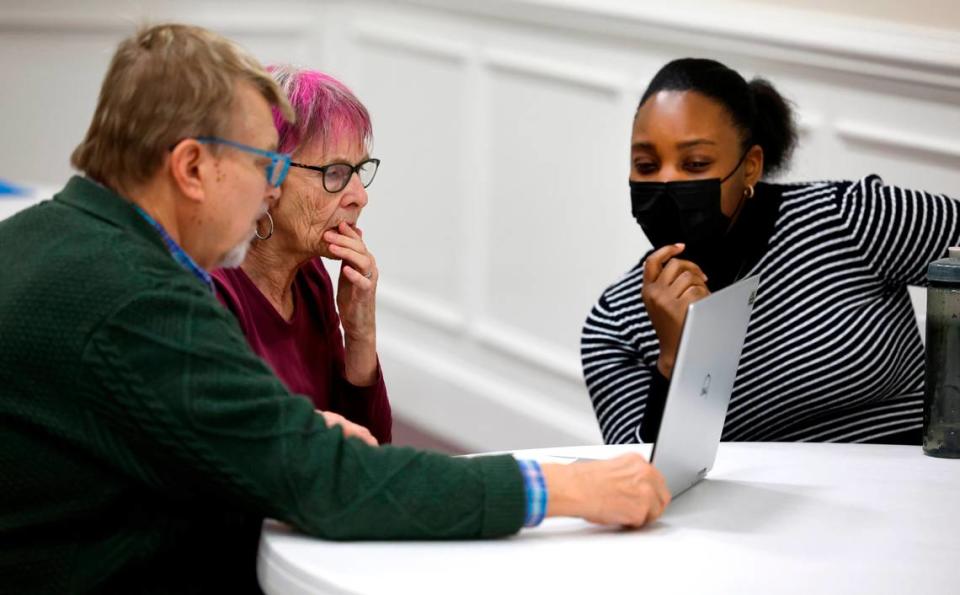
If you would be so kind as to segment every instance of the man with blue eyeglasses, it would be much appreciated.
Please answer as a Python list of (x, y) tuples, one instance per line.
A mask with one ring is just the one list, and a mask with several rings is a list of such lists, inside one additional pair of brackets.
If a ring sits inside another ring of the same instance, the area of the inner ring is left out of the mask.
[(268, 201), (277, 199), (290, 157), (274, 152), (278, 141), (270, 105), (290, 117), (290, 106), (276, 85), (255, 60), (224, 38), (194, 26), (162, 25), (143, 30), (121, 43), (109, 67), (90, 130), (72, 157), (80, 171), (56, 197), (0, 223), (0, 510), (0, 590), (32, 593), (257, 592), (255, 555), (263, 518), (280, 519), (311, 535), (332, 539), (444, 539), (506, 536), (552, 515), (580, 516), (596, 522), (641, 525), (658, 517), (669, 499), (662, 477), (639, 456), (565, 466), (519, 462), (508, 456), (457, 459), (403, 448), (373, 447), (327, 424), (306, 399), (294, 396), (250, 350), (235, 320), (212, 295), (208, 269), (240, 261)]
[(283, 93), (256, 61), (226, 39), (203, 29), (176, 24), (147, 28), (121, 43), (111, 62), (88, 133), (71, 158), (80, 172), (52, 199), (0, 222), (0, 453), (0, 591), (68, 593), (97, 592), (247, 592), (255, 589), (255, 546), (260, 523), (267, 514), (293, 522), (302, 513), (287, 490), (298, 481), (281, 452), (302, 446), (301, 442), (274, 439), (284, 431), (309, 435), (316, 414), (282, 406), (289, 394), (249, 350), (233, 319), (215, 300), (208, 269), (240, 263), (269, 202), (278, 198), (290, 157), (274, 152), (278, 141), (270, 106), (293, 117)]

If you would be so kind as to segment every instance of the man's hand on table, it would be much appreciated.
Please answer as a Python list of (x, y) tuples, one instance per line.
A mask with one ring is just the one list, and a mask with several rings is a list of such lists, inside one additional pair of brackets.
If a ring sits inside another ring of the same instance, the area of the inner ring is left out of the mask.
[(594, 523), (638, 527), (654, 521), (661, 515), (671, 499), (664, 477), (639, 454), (629, 453), (612, 459), (599, 461), (584, 461), (565, 465), (545, 463), (541, 465), (548, 494), (546, 516), (566, 516), (579, 517)]

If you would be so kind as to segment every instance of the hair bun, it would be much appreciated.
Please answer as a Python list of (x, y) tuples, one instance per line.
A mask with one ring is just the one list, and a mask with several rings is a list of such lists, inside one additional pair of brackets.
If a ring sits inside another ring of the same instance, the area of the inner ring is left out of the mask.
[(788, 164), (797, 142), (797, 134), (792, 105), (766, 79), (757, 77), (749, 81), (749, 88), (756, 106), (756, 122), (753, 128), (754, 137), (753, 142), (760, 145), (764, 152), (764, 175), (770, 175), (780, 171)]

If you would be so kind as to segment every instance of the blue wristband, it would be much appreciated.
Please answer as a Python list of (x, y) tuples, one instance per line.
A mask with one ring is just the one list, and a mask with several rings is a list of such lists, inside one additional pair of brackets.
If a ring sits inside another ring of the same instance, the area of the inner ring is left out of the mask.
[(546, 513), (548, 495), (541, 467), (536, 460), (517, 460), (524, 481), (526, 496), (526, 511), (524, 527), (535, 527), (541, 523)]

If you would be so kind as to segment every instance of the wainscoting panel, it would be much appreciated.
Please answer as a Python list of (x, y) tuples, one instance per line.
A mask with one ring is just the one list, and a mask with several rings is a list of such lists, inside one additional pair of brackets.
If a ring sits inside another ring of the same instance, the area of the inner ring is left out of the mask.
[[(449, 158), (461, 152), (467, 81), (465, 49), (459, 45), (365, 25), (357, 29), (354, 41), (358, 91), (373, 116), (375, 141), (373, 154), (383, 159), (374, 185), (369, 189), (370, 206), (359, 223), (383, 273), (384, 305), (401, 307), (422, 295), (423, 304), (436, 304), (420, 310), (433, 311), (448, 324), (457, 324), (460, 301), (459, 278), (464, 263), (461, 254), (465, 191), (463, 162)], [(407, 300), (391, 299), (391, 295), (408, 296)]]

